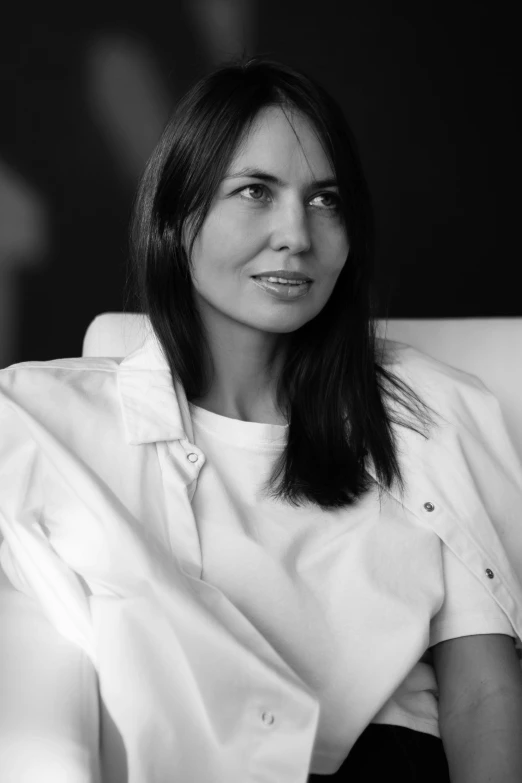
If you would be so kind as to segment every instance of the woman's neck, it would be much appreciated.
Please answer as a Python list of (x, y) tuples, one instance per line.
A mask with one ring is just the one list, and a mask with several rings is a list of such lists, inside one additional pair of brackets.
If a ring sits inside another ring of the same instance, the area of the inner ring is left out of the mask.
[(288, 421), (285, 415), (279, 411), (273, 399), (257, 400), (253, 404), (247, 405), (235, 402), (231, 400), (221, 400), (209, 394), (203, 397), (190, 400), (191, 403), (210, 412), (226, 417), (243, 421), (279, 425), (287, 425)]

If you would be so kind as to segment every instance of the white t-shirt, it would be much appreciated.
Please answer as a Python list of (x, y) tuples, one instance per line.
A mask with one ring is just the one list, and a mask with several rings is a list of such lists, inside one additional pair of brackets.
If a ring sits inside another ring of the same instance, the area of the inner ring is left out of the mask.
[[(414, 559), (424, 610), (431, 617), (429, 646), (453, 637), (487, 633), (515, 634), (508, 619), (480, 582), (461, 563), (433, 531), (420, 527), (418, 521), (389, 495), (380, 507), (376, 490), (368, 494), (353, 508), (334, 512), (311, 508), (297, 508), (271, 500), (260, 491), (285, 443), (287, 427), (234, 420), (190, 404), (195, 441), (206, 457), (192, 502), (202, 549), (203, 579), (218, 587), (251, 621), (311, 687), (320, 699), (319, 735), (325, 748), (329, 739), (342, 736), (346, 720), (354, 708), (351, 657), (356, 642), (350, 633), (350, 618), (355, 602), (364, 614), (366, 598), (381, 602), (382, 622), (393, 625), (392, 637), (400, 640), (396, 597), (383, 593), (382, 565), (392, 557), (396, 578), (400, 581), (405, 557)], [(439, 737), (437, 705), (437, 684), (428, 649), (371, 722), (404, 726)], [(378, 666), (386, 668), (386, 646), (382, 645)]]

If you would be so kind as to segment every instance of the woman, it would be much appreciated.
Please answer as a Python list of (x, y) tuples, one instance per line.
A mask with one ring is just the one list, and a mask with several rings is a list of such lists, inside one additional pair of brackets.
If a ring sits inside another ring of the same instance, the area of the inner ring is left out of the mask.
[[(157, 781), (302, 783), (319, 779), (377, 781), (384, 775), (406, 781), (513, 781), (521, 779), (522, 681), (515, 644), (522, 628), (521, 533), (512, 512), (522, 501), (520, 470), (496, 401), (480, 381), (403, 345), (376, 340), (371, 290), (373, 243), (372, 208), (353, 137), (337, 104), (311, 78), (277, 63), (258, 58), (222, 68), (199, 82), (180, 103), (148, 165), (137, 198), (132, 233), (133, 278), (139, 306), (153, 327), (140, 348), (123, 359), (70, 359), (14, 365), (0, 373), (4, 481), (1, 486), (2, 564), (11, 584), (32, 599), (82, 659), (62, 688), (79, 694), (68, 717), (68, 783), (82, 779), (151, 783)], [(17, 737), (3, 766), (20, 762), (24, 740)], [(59, 658), (48, 637), (45, 676)], [(90, 697), (99, 683), (100, 726)], [(7, 736), (11, 713), (3, 706)]]

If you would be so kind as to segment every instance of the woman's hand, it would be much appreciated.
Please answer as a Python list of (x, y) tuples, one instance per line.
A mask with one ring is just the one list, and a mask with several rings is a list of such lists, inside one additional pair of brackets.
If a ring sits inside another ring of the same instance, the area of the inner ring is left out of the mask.
[(450, 639), (433, 646), (433, 661), (439, 688), (439, 728), (447, 758), (452, 783), (520, 783), (522, 779), (522, 672), (512, 637), (502, 634), (483, 634)]

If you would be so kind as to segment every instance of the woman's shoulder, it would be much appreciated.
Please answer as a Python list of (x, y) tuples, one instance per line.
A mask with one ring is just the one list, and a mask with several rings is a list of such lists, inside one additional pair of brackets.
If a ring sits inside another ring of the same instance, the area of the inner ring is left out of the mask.
[(122, 359), (110, 357), (71, 357), (46, 360), (31, 360), (12, 364), (0, 370), (0, 389), (7, 389), (17, 384), (27, 384), (32, 386), (45, 380), (58, 382), (63, 381), (70, 375), (87, 376), (92, 373), (105, 372), (116, 372)]
[(12, 375), (13, 373), (22, 374), (30, 373), (32, 371), (42, 371), (50, 373), (63, 370), (78, 371), (105, 370), (116, 369), (123, 358), (105, 357), (74, 357), (58, 358), (47, 360), (30, 360), (11, 364), (4, 368), (0, 369), (0, 382), (8, 375)]
[(115, 378), (121, 359), (109, 357), (72, 357), (40, 361), (26, 361), (10, 365), (0, 370), (0, 413), (4, 416), (14, 409), (35, 415), (50, 409), (60, 410), (63, 417), (67, 414), (73, 400), (88, 400), (96, 397), (101, 400), (104, 396), (104, 389), (108, 392), (115, 386)]
[(399, 378), (423, 398), (428, 405), (448, 405), (460, 403), (464, 400), (479, 400), (493, 396), (492, 393), (479, 377), (434, 357), (410, 345), (396, 341), (377, 338), (377, 348), (376, 352), (378, 364), (386, 370)]

